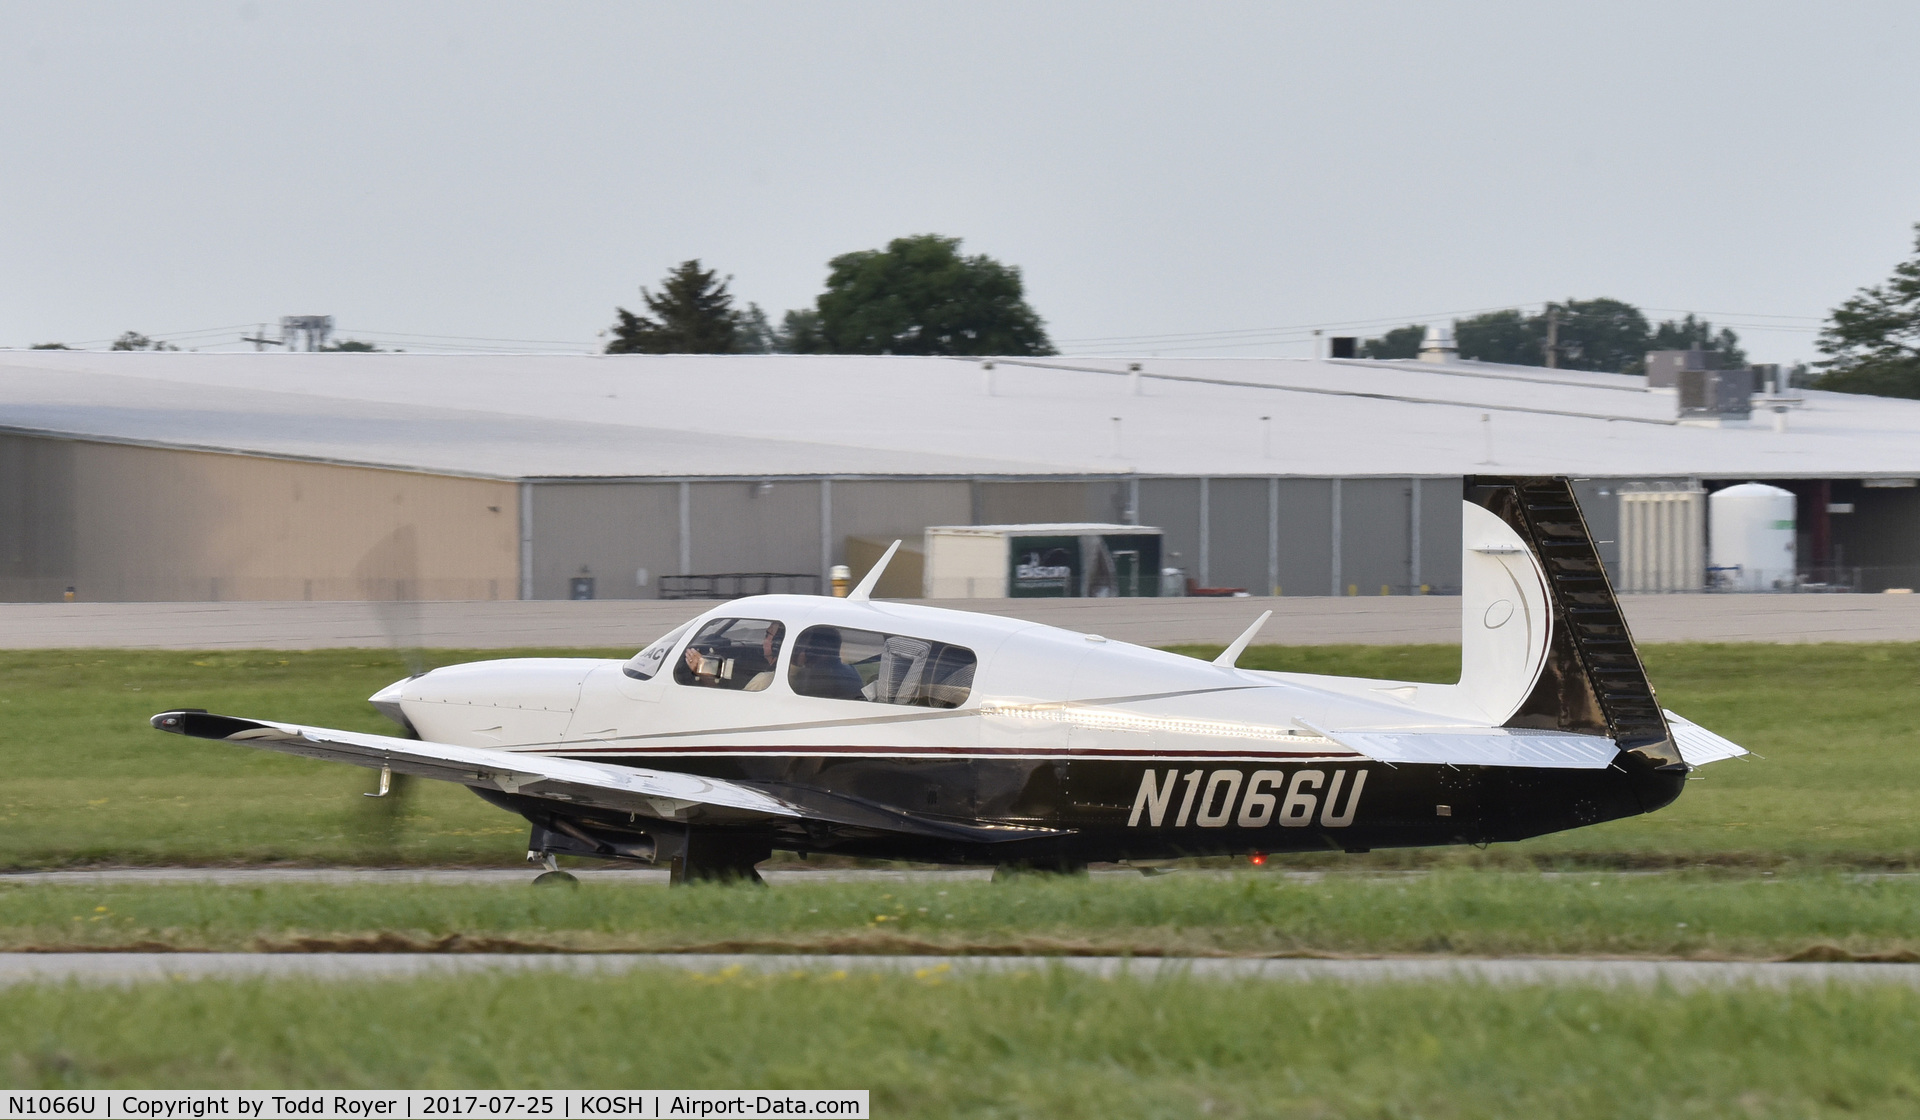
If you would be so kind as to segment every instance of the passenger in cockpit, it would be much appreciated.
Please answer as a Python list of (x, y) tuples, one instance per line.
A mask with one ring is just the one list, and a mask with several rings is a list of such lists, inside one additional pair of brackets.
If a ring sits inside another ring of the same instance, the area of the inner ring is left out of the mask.
[(830, 626), (817, 626), (803, 632), (795, 649), (790, 670), (790, 685), (797, 694), (808, 696), (852, 700), (865, 700), (864, 683), (859, 673), (843, 661), (841, 654), (842, 639), (838, 629)]

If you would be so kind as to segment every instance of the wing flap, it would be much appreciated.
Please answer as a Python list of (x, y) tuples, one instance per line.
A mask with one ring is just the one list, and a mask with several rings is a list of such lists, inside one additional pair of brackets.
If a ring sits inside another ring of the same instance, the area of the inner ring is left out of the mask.
[(1602, 769), (1612, 764), (1619, 750), (1614, 742), (1606, 737), (1554, 731), (1502, 728), (1440, 729), (1325, 729), (1300, 720), (1312, 731), (1377, 761), (1400, 764), (1475, 765), (1543, 768)]
[(1685, 762), (1691, 767), (1696, 768), (1717, 761), (1748, 755), (1749, 751), (1716, 734), (1669, 711), (1664, 711), (1670, 730)]
[(469, 785), (487, 785), (506, 791), (675, 820), (713, 810), (752, 816), (798, 818), (802, 812), (775, 797), (734, 783), (690, 775), (522, 753), (515, 753), (379, 735), (198, 713), (175, 711), (154, 716), (151, 723), (159, 729), (193, 737), (221, 740), (283, 753), (370, 767), (390, 767), (393, 771)]

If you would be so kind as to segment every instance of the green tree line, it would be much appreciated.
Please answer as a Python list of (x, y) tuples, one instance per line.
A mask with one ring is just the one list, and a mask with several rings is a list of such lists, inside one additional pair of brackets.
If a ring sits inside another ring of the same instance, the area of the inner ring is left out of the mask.
[(810, 307), (787, 311), (777, 327), (757, 304), (736, 307), (728, 278), (692, 259), (672, 269), (655, 291), (642, 287), (642, 312), (617, 307), (607, 353), (817, 353), (929, 355), (1042, 355), (1055, 353), (1041, 319), (1026, 302), (1020, 270), (985, 255), (963, 255), (960, 239), (929, 234), (894, 239), (885, 249), (855, 251), (830, 260), (826, 287)]
[[(1550, 364), (1562, 369), (1635, 374), (1644, 372), (1644, 356), (1648, 351), (1697, 348), (1723, 353), (1726, 366), (1740, 366), (1748, 360), (1734, 331), (1714, 328), (1711, 322), (1691, 315), (1654, 324), (1636, 306), (1609, 297), (1550, 303), (1531, 316), (1517, 309), (1493, 311), (1453, 322), (1455, 342), (1462, 359), (1541, 367)], [(1425, 332), (1423, 325), (1408, 325), (1363, 341), (1360, 356), (1377, 359), (1409, 359), (1417, 357)]]

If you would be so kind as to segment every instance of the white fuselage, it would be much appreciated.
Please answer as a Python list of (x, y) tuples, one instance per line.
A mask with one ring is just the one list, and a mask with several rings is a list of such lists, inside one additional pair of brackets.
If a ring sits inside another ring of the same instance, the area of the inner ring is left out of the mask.
[[(1358, 756), (1311, 729), (1315, 726), (1424, 729), (1487, 727), (1490, 717), (1464, 700), (1456, 686), (1243, 670), (1038, 624), (938, 608), (801, 596), (765, 596), (717, 605), (682, 631), (659, 672), (644, 681), (628, 675), (621, 660), (513, 659), (456, 665), (397, 683), (373, 699), (399, 708), (419, 734), (431, 741), (610, 760), (645, 759), (763, 753), (989, 757), (1010, 755), (1088, 758), (1352, 759)], [(966, 699), (951, 710), (799, 695), (790, 684), (794, 643), (781, 650), (767, 686), (758, 691), (723, 690), (683, 683), (671, 672), (702, 623), (721, 618), (772, 619), (792, 635), (821, 624), (943, 642), (972, 651), (979, 663)]]

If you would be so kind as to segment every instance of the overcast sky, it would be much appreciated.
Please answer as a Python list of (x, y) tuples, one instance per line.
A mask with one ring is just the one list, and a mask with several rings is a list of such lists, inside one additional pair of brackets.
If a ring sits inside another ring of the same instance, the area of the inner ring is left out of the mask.
[(1301, 326), (1438, 319), (1450, 312), (1608, 295), (1652, 309), (1698, 310), (1737, 327), (1757, 361), (1813, 357), (1811, 329), (1831, 306), (1908, 256), (1920, 210), (1920, 4), (1890, 3), (986, 3), (600, 3), (414, 2), (0, 3), (0, 346), (102, 342), (127, 329), (232, 342), (240, 326), (296, 313), (333, 313), (342, 333), (425, 349), (515, 338), (590, 348), (614, 313), (681, 259), (700, 257), (773, 314), (812, 302), (831, 256), (921, 231), (944, 233), (1023, 269), (1031, 301), (1064, 352), (1308, 354)]

